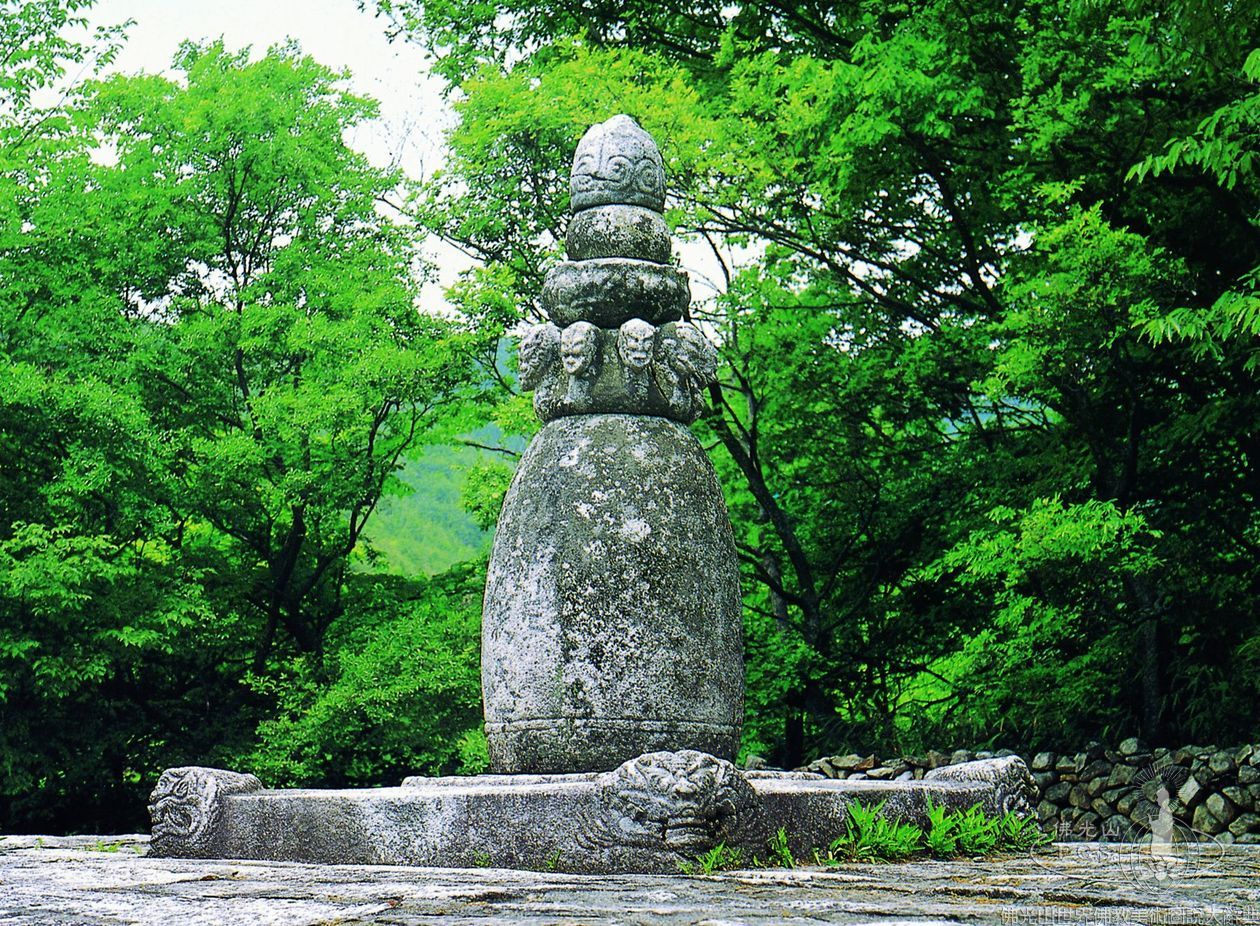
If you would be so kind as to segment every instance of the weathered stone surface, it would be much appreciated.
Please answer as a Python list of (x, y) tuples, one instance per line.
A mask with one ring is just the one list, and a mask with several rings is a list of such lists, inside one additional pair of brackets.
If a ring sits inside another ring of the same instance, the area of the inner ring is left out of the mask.
[(627, 205), (608, 205), (579, 211), (571, 220), (566, 234), (566, 250), (570, 260), (579, 261), (595, 259), (625, 257), (668, 264), (671, 254), (671, 240), (668, 229), (660, 213), (643, 207)]
[(1136, 846), (1076, 844), (1056, 846), (1047, 853), (996, 860), (842, 865), (834, 869), (739, 871), (708, 876), (650, 875), (586, 877), (568, 874), (487, 869), (417, 869), (386, 866), (322, 866), (251, 861), (174, 860), (144, 857), (144, 837), (44, 838), (42, 847), (31, 837), (0, 837), (0, 921), (17, 926), (302, 926), (454, 926), (458, 924), (672, 926), (807, 926), (824, 922), (852, 926), (939, 926), (946, 923), (1049, 923), (1069, 925), (1108, 923), (1206, 923), (1241, 926), (1259, 921), (1254, 874), (1260, 866), (1260, 847), (1238, 845), (1213, 853), (1211, 847), (1185, 850), (1160, 869), (1160, 861)]
[(924, 776), (923, 782), (950, 780), (965, 781), (982, 780), (991, 784), (995, 791), (996, 807), (999, 813), (1014, 813), (1023, 816), (1034, 815), (1037, 796), (1035, 783), (1023, 760), (1015, 756), (989, 759), (934, 769)]
[(1221, 787), (1221, 793), (1240, 809), (1245, 811), (1252, 809), (1253, 801), (1250, 794), (1246, 788), (1237, 785)]
[(590, 127), (579, 142), (574, 155), (570, 184), (572, 213), (606, 204), (629, 204), (642, 206), (660, 212), (664, 208), (665, 186), (663, 162), (655, 141), (628, 115), (617, 115), (603, 123)]
[(548, 272), (541, 294), (541, 303), (549, 318), (561, 328), (578, 321), (587, 321), (604, 328), (615, 328), (633, 318), (641, 318), (658, 325), (681, 319), (690, 299), (688, 274), (671, 266), (628, 258), (606, 258), (594, 260), (560, 262)]
[(1229, 826), (1229, 832), (1236, 836), (1241, 836), (1248, 833), (1260, 832), (1260, 815), (1252, 813), (1245, 813), (1238, 816)]
[[(830, 761), (835, 769), (843, 771), (850, 771), (857, 770), (859, 766), (863, 761), (863, 757), (856, 754), (846, 754), (848, 755), (830, 757)], [(873, 766), (873, 760), (872, 764), (864, 767), (868, 768)]]
[(1044, 793), (1044, 798), (1058, 805), (1062, 805), (1068, 798), (1072, 790), (1072, 785), (1067, 782), (1059, 782), (1046, 789)]
[[(608, 772), (565, 775), (499, 775), (405, 780), (403, 787), (348, 790), (244, 790), (220, 795), (215, 824), (193, 847), (166, 839), (151, 846), (155, 856), (243, 858), (337, 864), (393, 864), (471, 867), (483, 865), (592, 873), (676, 871), (685, 862), (721, 843), (751, 854), (765, 854), (768, 837), (782, 827), (797, 853), (810, 857), (844, 832), (851, 804), (882, 805), (885, 815), (925, 827), (929, 803), (960, 811), (978, 804), (986, 813), (1025, 812), (1010, 790), (1018, 785), (1018, 767), (981, 762), (952, 767), (950, 776), (919, 782), (844, 782), (796, 773), (740, 773), (729, 761), (687, 750), (641, 755)], [(184, 769), (202, 780), (222, 774), (214, 770)]]
[(661, 416), (685, 423), (693, 422), (705, 408), (704, 391), (716, 379), (717, 351), (698, 328), (688, 323), (670, 322), (658, 329), (641, 319), (631, 319), (618, 329), (601, 329), (588, 322), (576, 322), (562, 331), (549, 323), (530, 328), (521, 340), (519, 352), (522, 390), (535, 390), (534, 407), (539, 418), (545, 422), (560, 417), (587, 414), (631, 414)]
[(1237, 768), (1237, 764), (1234, 756), (1226, 752), (1222, 751), (1216, 753), (1210, 757), (1207, 764), (1214, 777), (1218, 778), (1233, 773)]
[(1207, 792), (1194, 776), (1187, 776), (1185, 781), (1177, 791), (1176, 796), (1179, 801), (1188, 808), (1192, 808), (1198, 805), (1206, 796)]
[(708, 457), (689, 430), (669, 420), (620, 415), (590, 415), (557, 419), (542, 428), (522, 458), (499, 520), (488, 575), (482, 638), (483, 691), (492, 768), (497, 771), (542, 772), (605, 770), (644, 753), (664, 749), (695, 749), (732, 760), (738, 743), (743, 689), (741, 603), (733, 538), (721, 492)]
[(1030, 769), (1034, 772), (1045, 772), (1053, 770), (1056, 757), (1054, 753), (1048, 752), (1042, 752), (1035, 755), (1030, 764)]
[(1205, 803), (1198, 806), (1193, 813), (1192, 824), (1194, 829), (1202, 833), (1215, 836), (1225, 830), (1226, 822), (1219, 819), (1212, 814)]
[(1113, 766), (1108, 777), (1108, 783), (1113, 786), (1118, 785), (1127, 785), (1133, 782), (1136, 778), (1138, 774), (1138, 770), (1128, 765), (1118, 764)]
[(1149, 751), (1145, 743), (1137, 738), (1132, 737), (1122, 741), (1119, 745), (1117, 750), (1121, 756), (1129, 757)]
[(1082, 769), (1079, 775), (1080, 782), (1089, 782), (1099, 778), (1105, 778), (1110, 774), (1112, 766), (1104, 759), (1098, 759), (1092, 761)]
[(1237, 814), (1237, 807), (1224, 794), (1214, 793), (1205, 798), (1204, 805), (1213, 816), (1224, 824), (1231, 822)]
[(225, 800), (229, 795), (258, 791), (262, 785), (255, 776), (218, 769), (199, 767), (180, 767), (164, 770), (150, 797), (149, 811), (152, 822), (152, 847), (163, 854), (187, 857), (213, 857), (218, 853), (214, 842), (221, 822)]

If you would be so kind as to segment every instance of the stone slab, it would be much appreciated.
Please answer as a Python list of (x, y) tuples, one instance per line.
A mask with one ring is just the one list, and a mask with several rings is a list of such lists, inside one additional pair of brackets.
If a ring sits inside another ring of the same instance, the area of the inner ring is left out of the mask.
[(808, 858), (844, 833), (852, 804), (880, 805), (887, 816), (926, 827), (930, 804), (961, 811), (979, 804), (991, 816), (1009, 809), (1031, 814), (1022, 760), (973, 763), (973, 778), (908, 781), (841, 781), (790, 773), (745, 776), (730, 763), (697, 751), (648, 753), (604, 774), (493, 776), (407, 780), (402, 787), (346, 790), (264, 790), (252, 776), (196, 767), (166, 770), (153, 793), (154, 854), (177, 857), (234, 858), (333, 864), (384, 864), (453, 867), (491, 866), (582, 873), (675, 872), (718, 843), (766, 858), (770, 836), (783, 829), (795, 854)]
[(31, 837), (0, 837), (0, 921), (9, 926), (475, 926), (535, 926), (617, 924), (621, 926), (800, 926), (827, 923), (872, 926), (941, 926), (945, 924), (1216, 924), (1243, 926), (1260, 925), (1260, 847), (1228, 847), (1208, 865), (1186, 864), (1171, 877), (1151, 880), (1138, 876), (1148, 861), (1137, 847), (1075, 843), (1035, 855), (992, 860), (843, 865), (833, 869), (738, 871), (709, 876), (651, 875), (590, 876), (491, 869), (423, 869), (382, 866), (322, 866), (242, 860), (217, 861), (147, 858), (145, 836)]

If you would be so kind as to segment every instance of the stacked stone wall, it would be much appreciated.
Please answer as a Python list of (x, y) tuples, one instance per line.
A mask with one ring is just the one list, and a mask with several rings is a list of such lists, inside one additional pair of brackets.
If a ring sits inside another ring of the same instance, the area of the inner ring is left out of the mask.
[[(1162, 830), (1175, 839), (1216, 839), (1224, 843), (1260, 844), (1260, 744), (1228, 748), (1209, 746), (1149, 749), (1138, 739), (1126, 739), (1113, 749), (1098, 744), (1076, 753), (1043, 752), (1024, 756), (1038, 787), (1038, 811), (1043, 827), (1061, 841), (1136, 841)], [(960, 750), (882, 760), (873, 755), (826, 756), (802, 768), (836, 779), (919, 780), (930, 769), (962, 762), (1017, 754), (1009, 750), (977, 751)]]

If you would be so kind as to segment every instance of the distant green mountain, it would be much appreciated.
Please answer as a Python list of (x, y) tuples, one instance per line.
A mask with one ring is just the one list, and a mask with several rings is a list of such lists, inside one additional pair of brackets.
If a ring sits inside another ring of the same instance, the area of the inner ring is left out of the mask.
[(366, 569), (411, 575), (440, 573), (452, 565), (477, 557), (489, 542), (490, 532), (481, 530), (460, 504), (464, 474), (479, 458), (481, 451), (470, 447), (436, 445), (419, 448), (398, 476), (411, 492), (402, 496), (388, 496), (382, 500), (366, 531), (370, 545), (384, 557)]

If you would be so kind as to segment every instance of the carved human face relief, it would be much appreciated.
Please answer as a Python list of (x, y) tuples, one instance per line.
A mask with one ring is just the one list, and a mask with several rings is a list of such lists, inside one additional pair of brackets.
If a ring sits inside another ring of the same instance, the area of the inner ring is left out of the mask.
[(547, 324), (533, 327), (524, 336), (519, 346), (518, 361), (521, 388), (528, 390), (536, 388), (559, 353), (560, 333), (554, 326)]
[(651, 364), (656, 330), (654, 326), (640, 319), (632, 319), (621, 326), (618, 342), (619, 352), (623, 363), (629, 368), (635, 370), (644, 370)]
[(598, 329), (592, 324), (585, 322), (577, 322), (564, 329), (561, 338), (561, 355), (564, 368), (570, 376), (578, 376), (589, 370), (594, 363), (598, 353)]

